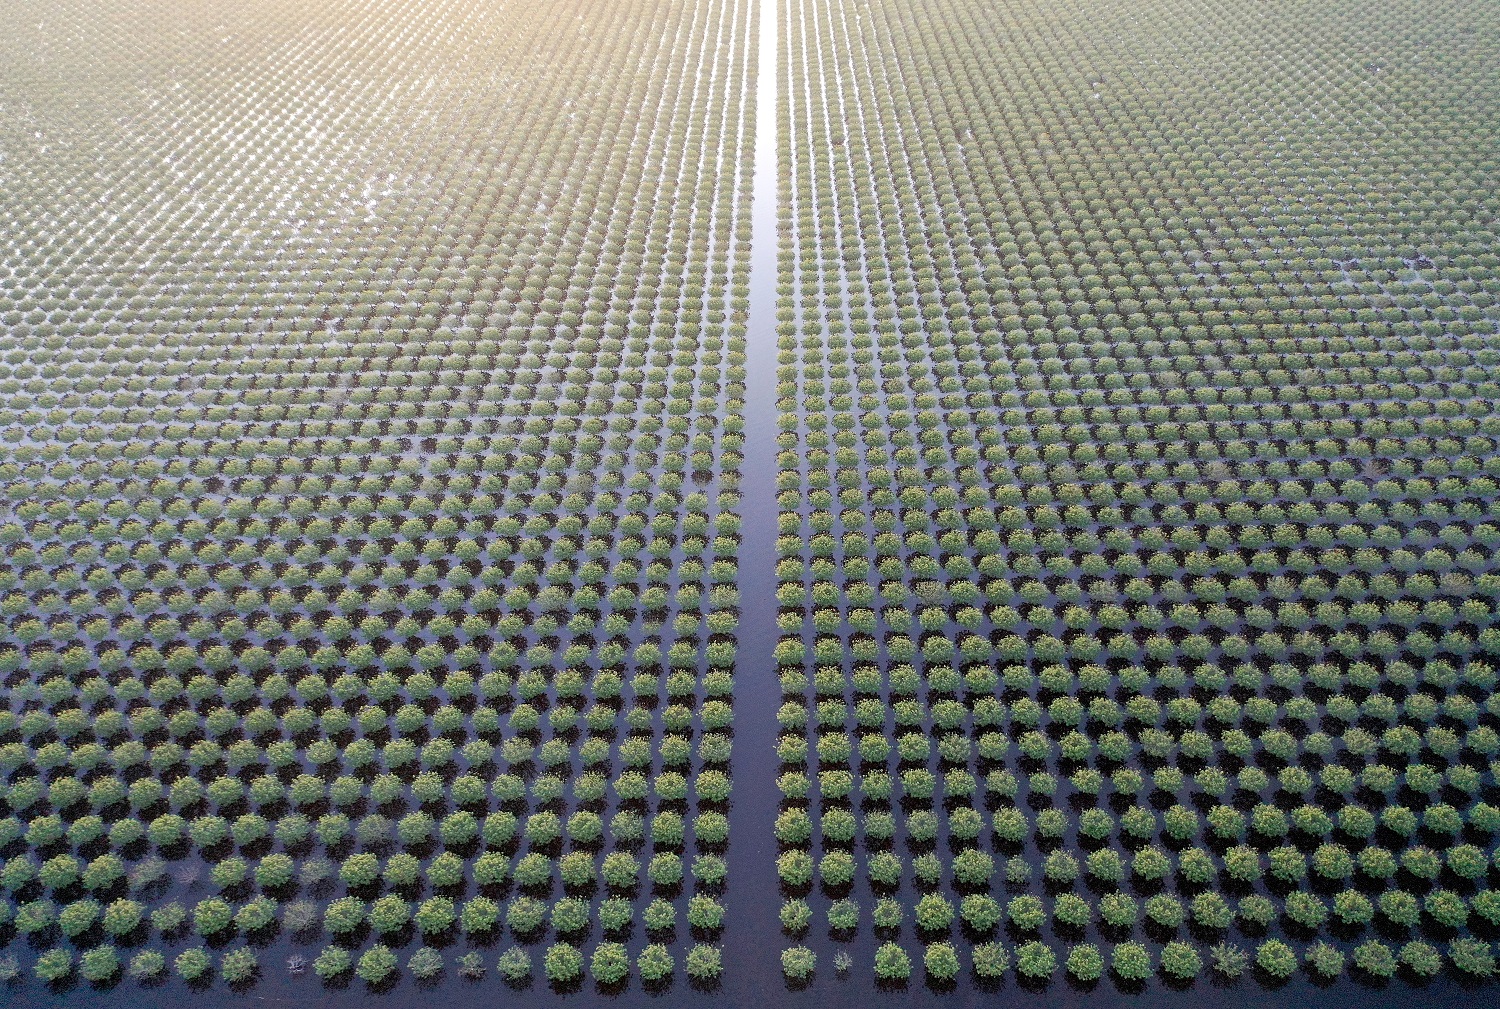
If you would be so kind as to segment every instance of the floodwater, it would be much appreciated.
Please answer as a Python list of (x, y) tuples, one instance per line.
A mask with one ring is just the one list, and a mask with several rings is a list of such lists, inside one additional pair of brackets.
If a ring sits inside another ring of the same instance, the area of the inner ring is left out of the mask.
[(746, 360), (746, 439), (742, 477), (742, 538), (740, 546), (741, 618), (735, 700), (736, 736), (735, 794), (731, 813), (731, 862), (724, 943), (726, 967), (725, 988), (736, 1004), (749, 1005), (768, 992), (785, 992), (778, 961), (783, 943), (778, 915), (780, 904), (773, 826), (782, 798), (775, 784), (780, 686), (773, 652), (778, 639), (775, 569), (777, 528), (776, 290), (777, 272), (777, 0), (759, 0), (754, 164)]
[[(219, 981), (197, 988), (172, 979), (150, 988), (125, 979), (103, 989), (75, 979), (69, 986), (47, 989), (33, 979), (0, 989), (0, 1005), (22, 1009), (84, 1004), (110, 1009), (156, 1006), (173, 1009), (211, 1005), (342, 1007), (375, 1004), (395, 1009), (426, 1009), (436, 997), (463, 1007), (610, 1004), (621, 1009), (764, 1005), (767, 1000), (796, 1009), (852, 1009), (865, 1005), (970, 1007), (1012, 1005), (1114, 1009), (1126, 1006), (1209, 1009), (1267, 1009), (1291, 1005), (1333, 1009), (1383, 1009), (1394, 1006), (1455, 1006), (1467, 998), (1493, 999), (1492, 989), (1473, 989), (1456, 977), (1442, 976), (1422, 985), (1403, 980), (1377, 986), (1346, 978), (1332, 985), (1317, 985), (1301, 975), (1278, 986), (1247, 976), (1231, 983), (1207, 976), (1180, 990), (1157, 980), (1133, 989), (1107, 978), (1093, 985), (1079, 985), (1058, 974), (1046, 985), (1021, 984), (1013, 974), (1001, 984), (983, 987), (967, 977), (946, 988), (928, 984), (917, 967), (913, 981), (903, 986), (878, 986), (871, 970), (877, 941), (867, 921), (858, 934), (834, 944), (813, 935), (807, 942), (821, 957), (813, 980), (794, 986), (780, 974), (779, 953), (793, 941), (781, 934), (773, 826), (781, 798), (776, 786), (776, 712), (781, 700), (773, 653), (777, 639), (775, 589), (776, 492), (777, 20), (779, 0), (760, 0), (747, 359), (740, 577), (742, 609), (736, 678), (734, 779), (725, 930), (716, 940), (724, 952), (725, 975), (711, 988), (691, 985), (680, 967), (671, 984), (649, 990), (635, 977), (619, 989), (602, 990), (590, 980), (563, 990), (548, 985), (537, 963), (532, 981), (524, 987), (507, 986), (492, 970), (503, 942), (483, 950), (490, 973), (477, 982), (458, 977), (453, 965), (431, 982), (418, 982), (405, 970), (394, 984), (375, 995), (356, 978), (328, 988), (309, 970), (293, 975), (284, 964), (293, 953), (311, 957), (319, 947), (279, 939), (260, 949), (261, 975), (254, 985), (238, 991)], [(854, 966), (844, 975), (830, 961), (834, 947), (848, 952)], [(908, 935), (907, 952), (918, 951)]]

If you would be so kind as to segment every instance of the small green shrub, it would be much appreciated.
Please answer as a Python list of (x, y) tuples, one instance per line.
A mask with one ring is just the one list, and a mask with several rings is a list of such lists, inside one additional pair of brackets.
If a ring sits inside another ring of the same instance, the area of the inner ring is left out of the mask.
[(143, 950), (135, 955), (130, 961), (127, 971), (130, 976), (138, 980), (149, 980), (159, 977), (166, 968), (166, 957), (157, 950)]
[(324, 980), (332, 980), (349, 971), (353, 965), (353, 956), (349, 951), (341, 947), (331, 945), (324, 948), (313, 961), (313, 968), (318, 977)]
[(1196, 950), (1186, 942), (1172, 941), (1165, 945), (1160, 956), (1161, 969), (1169, 976), (1183, 980), (1191, 979), (1197, 976), (1202, 968), (1202, 960)]
[(954, 979), (962, 968), (956, 952), (951, 944), (945, 942), (929, 943), (924, 953), (924, 965), (929, 975), (936, 979), (944, 981)]
[(1249, 955), (1238, 946), (1225, 942), (1219, 942), (1210, 951), (1214, 970), (1226, 978), (1238, 978), (1249, 966)]
[(800, 946), (785, 949), (781, 955), (781, 963), (783, 972), (789, 979), (800, 980), (811, 976), (816, 966), (817, 959), (815, 954), (808, 948)]
[(1369, 940), (1356, 947), (1353, 953), (1353, 961), (1360, 970), (1377, 978), (1387, 978), (1393, 976), (1397, 968), (1397, 960), (1389, 946), (1377, 940)]
[(1343, 971), (1347, 960), (1341, 951), (1325, 942), (1320, 941), (1309, 948), (1306, 955), (1307, 964), (1312, 971), (1321, 977), (1326, 978), (1338, 977)]
[(689, 952), (686, 958), (686, 968), (689, 975), (697, 980), (708, 980), (718, 977), (722, 970), (722, 954), (718, 947), (700, 943), (695, 945)]
[(255, 976), (259, 968), (258, 960), (253, 950), (248, 947), (239, 947), (224, 954), (220, 962), (220, 974), (227, 981), (233, 984), (246, 982)]
[(211, 968), (212, 961), (207, 951), (200, 947), (186, 949), (174, 959), (174, 969), (179, 976), (188, 981), (193, 981), (205, 976)]
[(532, 969), (532, 963), (530, 953), (520, 946), (512, 946), (503, 952), (498, 959), (497, 968), (502, 977), (508, 981), (515, 982), (522, 980), (530, 976)]
[(1141, 944), (1134, 941), (1127, 941), (1116, 944), (1111, 953), (1111, 967), (1118, 976), (1128, 981), (1141, 981), (1151, 976), (1153, 967), (1150, 952)]
[(584, 967), (584, 956), (577, 948), (566, 942), (557, 942), (549, 946), (544, 957), (544, 968), (547, 978), (554, 983), (563, 983), (577, 979), (582, 975)]
[(1019, 946), (1016, 951), (1017, 969), (1024, 976), (1035, 979), (1043, 979), (1051, 976), (1056, 967), (1056, 956), (1048, 946), (1036, 941), (1032, 941)]
[(972, 952), (972, 962), (975, 973), (981, 978), (996, 979), (1003, 977), (1010, 967), (1010, 956), (1003, 944), (996, 942), (986, 942), (975, 945)]
[(50, 983), (57, 982), (69, 976), (75, 967), (73, 953), (69, 950), (60, 947), (48, 950), (41, 955), (33, 966), (33, 973), (42, 981)]
[(648, 982), (657, 982), (671, 975), (675, 967), (675, 962), (670, 951), (664, 944), (652, 943), (643, 948), (637, 957), (636, 965), (642, 979)]
[(84, 953), (80, 959), (79, 972), (88, 981), (98, 983), (106, 982), (119, 972), (121, 966), (117, 952), (113, 946), (106, 945), (92, 948)]
[(1280, 940), (1272, 939), (1261, 943), (1256, 950), (1256, 964), (1271, 977), (1280, 979), (1290, 977), (1297, 967), (1298, 963), (1296, 954), (1290, 946)]
[(1098, 947), (1090, 943), (1082, 943), (1071, 947), (1065, 962), (1067, 972), (1079, 981), (1090, 982), (1100, 978), (1104, 970), (1104, 958)]
[(414, 952), (408, 960), (407, 967), (415, 977), (424, 979), (434, 977), (443, 971), (444, 962), (442, 954), (438, 950), (424, 946)]
[(874, 959), (874, 970), (878, 979), (890, 981), (900, 981), (909, 977), (912, 969), (910, 958), (903, 948), (893, 942), (886, 942), (877, 948)]
[(617, 984), (629, 975), (631, 963), (628, 952), (622, 944), (613, 942), (604, 942), (596, 945), (590, 960), (590, 974), (601, 984), (610, 985)]
[(397, 970), (398, 962), (396, 955), (384, 944), (377, 944), (364, 952), (358, 959), (355, 969), (356, 975), (368, 984), (377, 985)]

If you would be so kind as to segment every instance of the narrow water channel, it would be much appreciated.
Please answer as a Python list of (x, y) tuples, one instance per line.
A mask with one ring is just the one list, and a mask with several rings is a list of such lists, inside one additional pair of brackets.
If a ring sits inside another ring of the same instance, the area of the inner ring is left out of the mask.
[(732, 868), (726, 902), (728, 927), (725, 934), (726, 984), (737, 1005), (748, 1005), (783, 987), (778, 964), (781, 941), (773, 827), (779, 806), (774, 753), (780, 695), (773, 652), (777, 640), (775, 588), (777, 520), (776, 447), (777, 117), (778, 0), (759, 0), (748, 318), (747, 328), (742, 538), (739, 567), (741, 610), (735, 704), (736, 724), (735, 793), (732, 810)]

